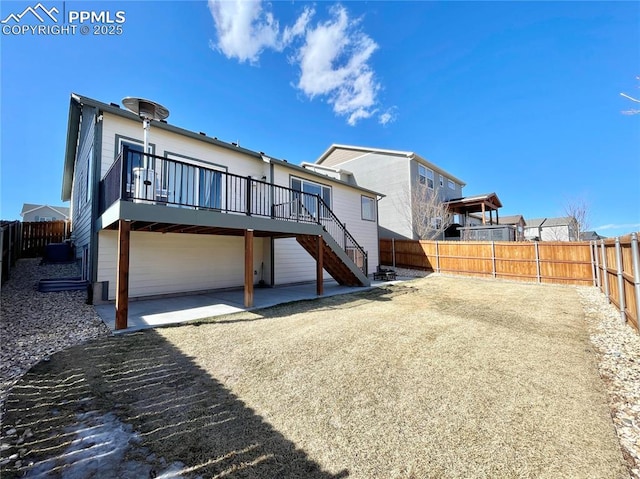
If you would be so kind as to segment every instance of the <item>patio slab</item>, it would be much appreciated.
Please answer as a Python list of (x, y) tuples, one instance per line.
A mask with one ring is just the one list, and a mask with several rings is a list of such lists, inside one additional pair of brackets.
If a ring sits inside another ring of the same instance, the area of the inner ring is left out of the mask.
[(305, 300), (364, 291), (376, 287), (397, 282), (403, 279), (395, 281), (373, 281), (370, 287), (355, 287), (341, 286), (334, 281), (325, 281), (324, 286), (324, 296), (316, 296), (316, 283), (310, 283), (270, 288), (254, 288), (254, 306), (250, 308), (244, 308), (244, 289), (231, 290), (142, 300), (134, 300), (129, 302), (128, 318), (128, 328), (115, 331), (115, 305), (111, 303), (95, 306), (96, 311), (106, 325), (116, 334), (136, 331), (170, 324), (174, 324), (211, 317), (264, 308), (294, 301)]

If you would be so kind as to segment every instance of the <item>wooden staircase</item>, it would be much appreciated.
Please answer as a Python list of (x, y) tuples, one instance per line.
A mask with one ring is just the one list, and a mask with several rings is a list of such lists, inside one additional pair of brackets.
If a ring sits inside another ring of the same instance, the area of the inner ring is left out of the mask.
[[(364, 274), (360, 272), (355, 264), (347, 258), (352, 265), (350, 265), (341, 257), (339, 253), (328, 244), (327, 239), (323, 234), (322, 244), (323, 264), (324, 269), (341, 285), (348, 286), (366, 286), (369, 284), (366, 277), (360, 277)], [(296, 240), (311, 256), (317, 260), (317, 236), (309, 235), (297, 235)], [(347, 255), (343, 251), (342, 255)]]

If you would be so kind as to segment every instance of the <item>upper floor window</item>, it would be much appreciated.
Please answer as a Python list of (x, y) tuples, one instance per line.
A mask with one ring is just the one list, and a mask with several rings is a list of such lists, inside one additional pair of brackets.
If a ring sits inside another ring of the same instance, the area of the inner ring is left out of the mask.
[(418, 170), (419, 180), (420, 184), (426, 184), (426, 167), (425, 167), (422, 165), (418, 165)]
[(448, 180), (448, 188), (454, 190), (455, 190), (456, 186), (454, 182), (452, 180)]
[(375, 199), (370, 197), (365, 196), (361, 196), (361, 216), (363, 220), (372, 221), (376, 221), (375, 208)]
[(422, 165), (418, 165), (419, 180), (420, 184), (427, 185), (428, 188), (433, 189), (434, 187), (434, 172), (430, 169), (429, 169)]
[(440, 174), (439, 177), (439, 181), (440, 187), (444, 187), (444, 179), (443, 175)]

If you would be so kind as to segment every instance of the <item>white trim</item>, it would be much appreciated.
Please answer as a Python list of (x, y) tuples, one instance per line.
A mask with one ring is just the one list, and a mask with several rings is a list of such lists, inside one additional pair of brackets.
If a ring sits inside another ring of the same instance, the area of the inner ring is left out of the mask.
[(67, 214), (61, 211), (56, 208), (49, 205), (40, 205), (35, 208), (21, 212), (20, 215), (23, 216), (27, 214), (42, 208), (49, 208), (55, 211), (67, 219), (70, 217), (70, 212)]

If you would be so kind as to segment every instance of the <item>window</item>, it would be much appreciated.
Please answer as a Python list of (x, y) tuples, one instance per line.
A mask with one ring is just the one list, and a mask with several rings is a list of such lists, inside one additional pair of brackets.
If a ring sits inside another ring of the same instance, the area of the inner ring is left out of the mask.
[[(223, 179), (224, 170), (209, 165), (205, 168), (191, 163), (199, 160), (172, 153), (165, 152), (168, 161), (158, 159), (159, 169), (156, 173), (160, 187), (158, 197), (163, 201), (174, 204), (223, 210), (226, 206), (225, 195), (226, 188)], [(188, 164), (186, 160), (191, 160)]]
[(444, 187), (444, 177), (441, 175), (439, 175), (439, 181), (440, 187)]
[[(317, 218), (317, 202), (314, 195), (319, 195), (330, 210), (331, 206), (331, 188), (302, 178), (291, 177), (291, 188), (297, 192), (306, 193), (303, 195), (293, 195), (292, 213), (299, 214), (306, 214)], [(329, 214), (323, 209), (320, 216), (325, 217)]]
[(426, 184), (429, 189), (434, 189), (434, 172), (430, 169), (429, 169), (422, 165), (418, 165), (418, 169), (419, 179), (420, 184)]
[[(133, 171), (133, 168), (144, 167), (144, 157), (143, 153), (144, 147), (143, 143), (140, 143), (135, 141), (120, 139), (119, 152), (123, 150), (121, 149), (125, 146), (129, 149), (129, 153), (126, 166), (129, 173)], [(153, 169), (154, 165), (152, 159), (147, 165), (148, 168)], [(152, 153), (152, 147), (149, 145), (148, 153)]]
[(370, 197), (365, 196), (361, 196), (361, 215), (363, 220), (374, 221), (376, 220), (375, 209), (375, 199)]
[(455, 190), (456, 186), (454, 182), (452, 180), (448, 180), (448, 188), (454, 190)]
[(424, 185), (427, 181), (427, 176), (426, 169), (427, 168), (422, 165), (418, 165), (419, 182)]
[(198, 182), (199, 198), (198, 205), (202, 207), (217, 209), (222, 209), (222, 173), (218, 171), (200, 169)]

